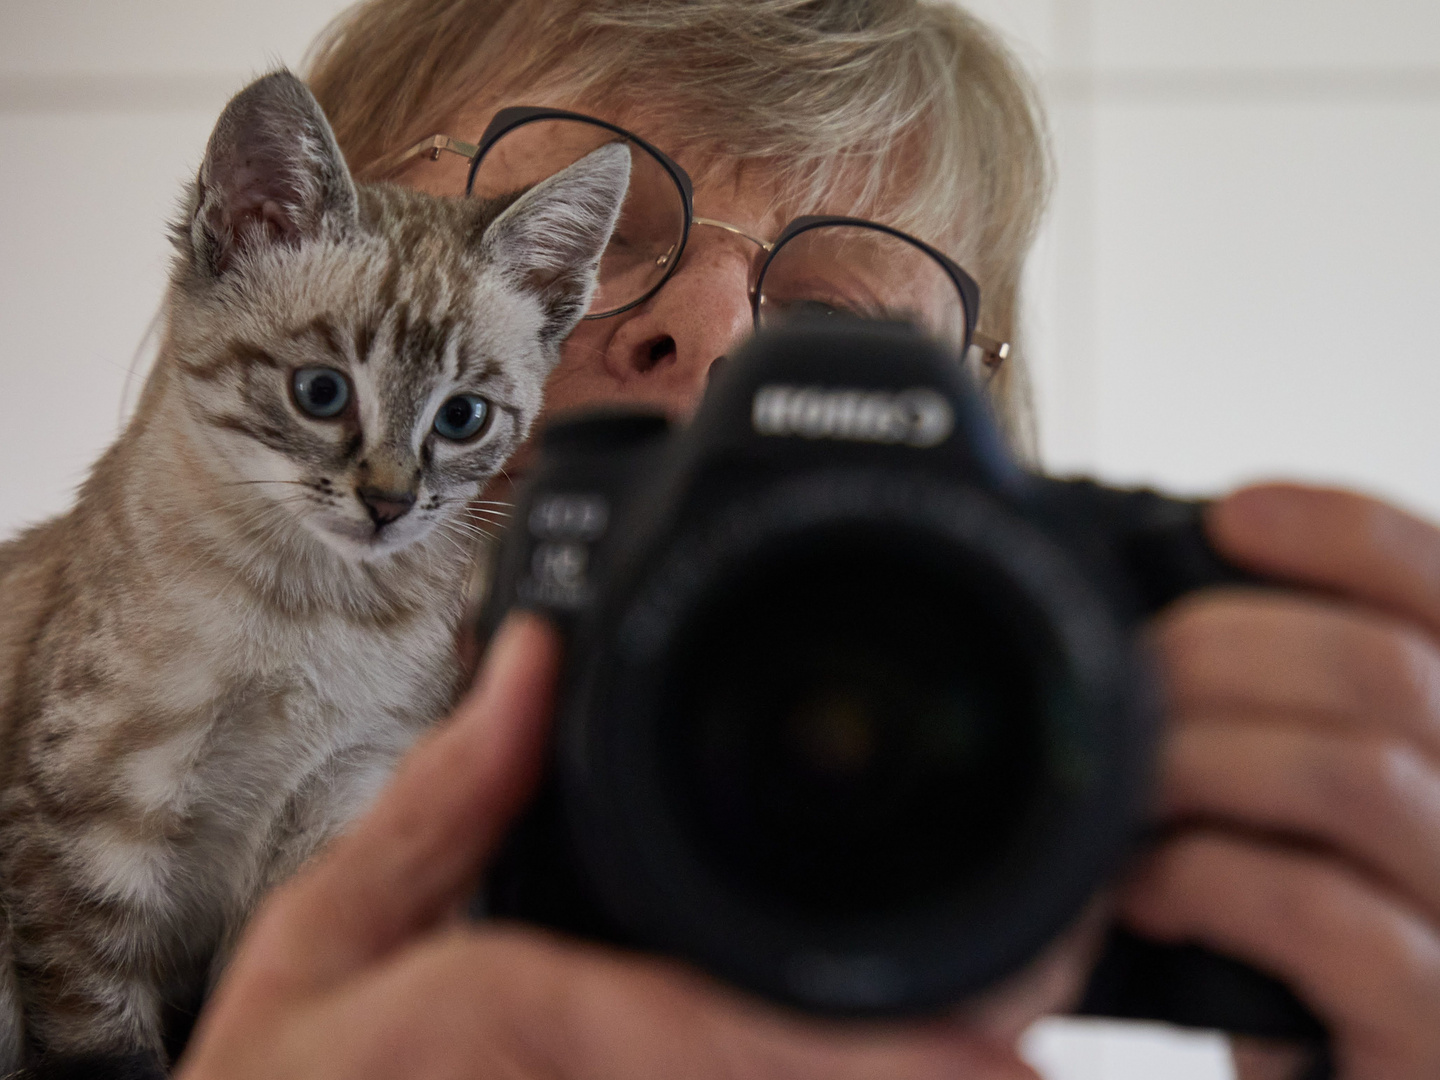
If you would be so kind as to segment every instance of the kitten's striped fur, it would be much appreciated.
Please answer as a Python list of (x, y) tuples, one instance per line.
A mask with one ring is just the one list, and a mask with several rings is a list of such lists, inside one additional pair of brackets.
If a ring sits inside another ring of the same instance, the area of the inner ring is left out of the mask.
[[(352, 184), (323, 117), (298, 79), (281, 72), (252, 85), (226, 108), (178, 227), (165, 342), (132, 422), (94, 469), (73, 510), (0, 548), (0, 1074), (23, 1065), (39, 1076), (90, 1055), (98, 1076), (121, 1060), (160, 1076), (166, 1008), (186, 1009), (264, 888), (286, 875), (363, 808), (416, 735), (451, 704), (461, 672), (454, 647), (477, 528), (467, 507), (528, 431), (561, 340), (582, 314), (628, 178), (628, 153), (610, 146), (506, 206)], [(317, 364), (347, 374), (354, 408), (334, 421), (306, 417), (291, 395), (292, 371)], [(446, 442), (430, 429), (440, 402), (463, 390), (491, 402), (490, 427), (471, 443)], [(391, 524), (376, 524), (355, 492), (365, 486), (415, 494), (415, 507)]]

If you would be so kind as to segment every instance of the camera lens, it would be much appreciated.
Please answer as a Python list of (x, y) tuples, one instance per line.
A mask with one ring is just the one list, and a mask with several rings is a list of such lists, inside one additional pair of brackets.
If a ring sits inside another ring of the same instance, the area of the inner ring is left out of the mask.
[(952, 550), (938, 550), (924, 535), (833, 526), (796, 537), (719, 579), (678, 636), (659, 750), (670, 801), (694, 851), (717, 873), (763, 906), (811, 918), (854, 918), (901, 910), (980, 885), (995, 871), (1025, 825), (1041, 775), (1042, 733), (1035, 697), (1044, 693), (1043, 652), (1023, 634), (1018, 603), (995, 581), (959, 568)]

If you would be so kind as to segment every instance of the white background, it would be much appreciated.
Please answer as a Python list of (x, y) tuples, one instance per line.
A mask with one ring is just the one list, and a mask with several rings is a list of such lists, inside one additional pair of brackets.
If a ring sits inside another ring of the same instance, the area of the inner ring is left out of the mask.
[[(1258, 477), (1289, 476), (1359, 485), (1440, 518), (1440, 369), (1434, 324), (1440, 291), (1440, 7), (1431, 0), (974, 0), (974, 7), (1001, 27), (1045, 86), (1061, 181), (1033, 271), (1028, 343), (1035, 373), (1043, 456), (1050, 467), (1199, 493)], [(278, 61), (298, 64), (311, 37), (340, 6), (330, 0), (258, 0), (204, 4), (191, 0), (0, 0), (0, 481), (0, 535), (63, 509), (86, 467), (116, 432), (128, 372), (161, 293), (167, 255), (163, 224), (224, 100), (251, 76)], [(1132, 1067), (1090, 1035), (1065, 1076), (1185, 1075), (1179, 1057), (1163, 1068), (1132, 1045)], [(1194, 1077), (1219, 1075), (1212, 1047), (1187, 1050)], [(1047, 1032), (1036, 1053), (1048, 1061), (1065, 1033)]]

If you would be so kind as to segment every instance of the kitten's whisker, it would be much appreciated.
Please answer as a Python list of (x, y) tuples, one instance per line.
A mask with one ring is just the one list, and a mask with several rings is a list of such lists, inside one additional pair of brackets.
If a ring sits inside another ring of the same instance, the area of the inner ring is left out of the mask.
[(446, 523), (460, 528), (473, 529), (483, 528), (487, 524), (498, 524), (500, 523), (470, 520), (462, 518), (450, 518)]
[(198, 523), (212, 521), (215, 511), (226, 512), (244, 508), (255, 508), (256, 515), (242, 524), (242, 528), (260, 517), (267, 517), (280, 507), (291, 503), (309, 501), (305, 495), (292, 495), (285, 498), (258, 504), (249, 500), (235, 500), (212, 503), (207, 507), (171, 524), (180, 529), (184, 530)]
[(497, 535), (477, 525), (456, 519), (439, 522), (439, 527), (449, 529), (459, 529), (470, 536), (481, 537), (494, 542), (499, 539)]
[(457, 554), (461, 562), (468, 567), (472, 567), (478, 560), (480, 556), (480, 546), (476, 540), (470, 537), (458, 538), (444, 531), (437, 531), (437, 536), (448, 544)]
[(483, 534), (473, 533), (458, 533), (449, 532), (446, 534), (455, 537), (461, 537), (468, 546), (467, 550), (478, 552), (482, 545), (491, 541), (491, 539)]
[(240, 523), (240, 528), (251, 534), (262, 524), (277, 528), (292, 521), (284, 515), (279, 513), (280, 508), (298, 502), (303, 503), (312, 501), (312, 497), (304, 492), (258, 502), (248, 499), (219, 500), (179, 521), (172, 523), (181, 530), (186, 529), (198, 523), (211, 521), (216, 511), (225, 512), (246, 508), (254, 509), (255, 513)]
[(493, 535), (484, 531), (467, 531), (456, 534), (452, 531), (451, 535), (458, 535), (464, 537), (467, 542), (477, 546), (477, 551), (479, 545), (494, 543), (499, 539)]
[(566, 340), (567, 350), (585, 351), (596, 357), (604, 357), (604, 350), (597, 346), (586, 344), (576, 341)]
[(468, 559), (472, 558), (474, 553), (468, 549), (455, 537), (451, 535), (442, 528), (435, 529), (435, 535), (448, 543), (464, 558)]
[(309, 487), (315, 487), (310, 482), (297, 480), (275, 479), (252, 479), (248, 480), (224, 482), (221, 486), (237, 486), (259, 484), (288, 484)]
[[(228, 560), (212, 544), (204, 543), (200, 552), (183, 571), (181, 577), (187, 577), (207, 561), (217, 568), (229, 571), (228, 577), (230, 585), (243, 584), (242, 572), (243, 568)], [(272, 533), (288, 522), (279, 512), (277, 506), (261, 506), (262, 519), (268, 527), (267, 531)], [(269, 537), (257, 540), (248, 529), (242, 540), (256, 548), (263, 548)], [(191, 516), (182, 526), (208, 519), (211, 515), (203, 511)], [(241, 563), (247, 564), (252, 560), (253, 555), (246, 554)], [(234, 500), (227, 509), (244, 504), (241, 500)]]

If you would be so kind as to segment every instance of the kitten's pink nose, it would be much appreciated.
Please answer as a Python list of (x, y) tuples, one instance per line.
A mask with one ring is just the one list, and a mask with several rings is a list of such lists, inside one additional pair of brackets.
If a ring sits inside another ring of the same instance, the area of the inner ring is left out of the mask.
[(404, 516), (414, 505), (416, 498), (414, 492), (398, 491), (387, 491), (373, 487), (357, 488), (357, 495), (366, 507), (376, 527), (380, 528)]

